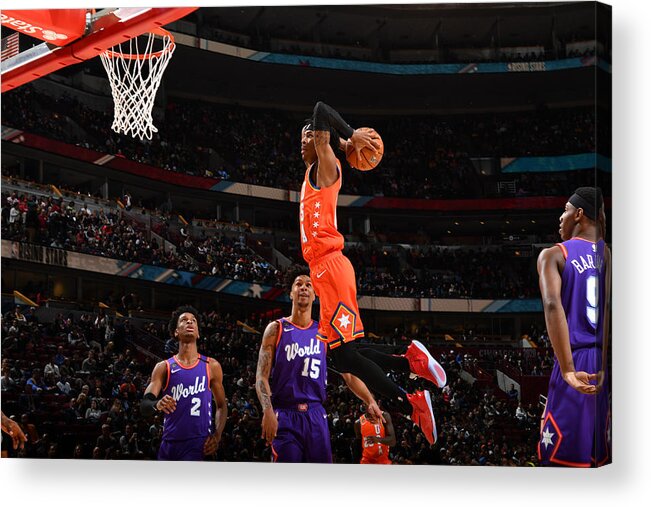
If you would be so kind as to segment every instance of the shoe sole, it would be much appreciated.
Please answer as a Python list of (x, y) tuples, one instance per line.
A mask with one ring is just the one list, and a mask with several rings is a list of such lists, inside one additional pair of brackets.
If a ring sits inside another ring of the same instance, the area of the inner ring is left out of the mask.
[(433, 432), (432, 434), (433, 438), (433, 442), (429, 445), (434, 445), (437, 441), (438, 436), (437, 434), (437, 430), (435, 418), (433, 410), (430, 392), (426, 389), (423, 394), (427, 403), (429, 412), (431, 417), (433, 428)]
[(437, 387), (442, 388), (446, 385), (447, 381), (447, 377), (445, 372), (441, 365), (433, 357), (422, 343), (416, 340), (412, 340), (412, 343), (422, 352), (427, 356), (428, 360), (428, 370), (430, 373), (436, 380)]

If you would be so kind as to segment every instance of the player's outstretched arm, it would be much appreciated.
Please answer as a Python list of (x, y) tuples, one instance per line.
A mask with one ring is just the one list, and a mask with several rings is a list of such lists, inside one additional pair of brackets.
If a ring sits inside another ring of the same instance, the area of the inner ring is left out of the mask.
[(204, 455), (211, 455), (216, 452), (225, 426), (228, 412), (225, 391), (223, 385), (223, 371), (219, 362), (211, 358), (209, 365), (210, 371), (210, 388), (216, 405), (215, 420), (215, 432), (208, 438), (204, 444)]
[(545, 318), (548, 334), (564, 380), (572, 387), (583, 394), (595, 394), (596, 387), (588, 382), (596, 379), (596, 374), (591, 374), (584, 372), (576, 372), (571, 350), (568, 325), (561, 298), (561, 286), (562, 282), (561, 267), (565, 264), (561, 249), (555, 246), (544, 250), (540, 253), (537, 265), (539, 277), (539, 281)]
[(163, 389), (166, 381), (167, 373), (167, 368), (165, 360), (157, 363), (153, 370), (150, 382), (145, 391), (144, 396), (140, 404), (140, 409), (142, 414), (147, 417), (151, 416), (157, 411), (161, 411), (167, 414), (172, 413), (176, 408), (176, 402), (171, 396), (166, 395), (161, 399), (157, 399)]
[(27, 438), (22, 430), (18, 424), (18, 423), (8, 417), (2, 412), (0, 412), (1, 418), (1, 429), (11, 437), (13, 444), (13, 450), (18, 448), (22, 449), (24, 448), (24, 444), (27, 440)]
[(314, 134), (314, 143), (318, 159), (317, 182), (318, 187), (328, 187), (335, 183), (339, 177), (337, 166), (337, 159), (330, 142), (332, 135), (338, 135), (340, 138), (337, 144), (341, 149), (341, 138), (345, 140), (349, 139), (358, 152), (365, 147), (369, 147), (374, 150), (379, 149), (379, 144), (369, 132), (359, 129), (354, 129), (344, 121), (338, 112), (320, 100), (315, 106), (313, 112)]
[(256, 375), (256, 392), (261, 405), (263, 414), (261, 426), (262, 426), (262, 436), (270, 445), (276, 435), (278, 426), (278, 421), (271, 402), (271, 390), (269, 382), (270, 374), (276, 347), (276, 342), (280, 328), (280, 323), (277, 321), (273, 321), (265, 329), (259, 351)]
[(349, 373), (341, 373), (342, 377), (351, 391), (368, 407), (367, 410), (373, 415), (383, 420), (384, 420), (383, 414), (374, 397), (364, 382), (357, 377)]

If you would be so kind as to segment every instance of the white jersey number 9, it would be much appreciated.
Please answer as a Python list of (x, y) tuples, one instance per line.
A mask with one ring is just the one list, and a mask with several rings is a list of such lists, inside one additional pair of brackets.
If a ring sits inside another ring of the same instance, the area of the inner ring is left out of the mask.
[(593, 275), (588, 277), (586, 283), (586, 300), (587, 298), (586, 315), (588, 320), (593, 327), (596, 328), (598, 321), (599, 314), (598, 310), (599, 300), (598, 296), (599, 284), (598, 276)]

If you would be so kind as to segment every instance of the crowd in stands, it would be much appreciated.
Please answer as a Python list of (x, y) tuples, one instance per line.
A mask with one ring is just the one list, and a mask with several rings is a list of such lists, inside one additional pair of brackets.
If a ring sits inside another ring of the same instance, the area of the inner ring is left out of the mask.
[[(191, 235), (189, 226), (180, 228), (175, 248), (168, 248), (143, 224), (130, 219), (128, 215), (115, 209), (78, 204), (72, 200), (14, 192), (2, 194), (2, 238), (35, 243), (84, 253), (215, 276), (276, 286), (282, 277), (282, 272), (247, 246), (247, 232), (227, 234), (223, 232), (208, 234), (200, 227)], [(345, 251), (357, 272), (360, 294), (399, 297), (429, 297), (460, 298), (473, 297), (510, 298), (537, 297), (536, 277), (530, 258), (514, 258), (497, 249), (448, 249), (436, 247), (415, 247), (408, 250), (401, 247), (381, 248), (375, 244), (350, 244)], [(164, 227), (151, 227), (161, 234), (165, 234)]]
[(551, 373), (554, 363), (554, 356), (551, 343), (545, 329), (541, 331), (534, 325), (525, 336), (536, 348), (523, 348), (515, 351), (493, 350), (484, 350), (481, 355), (485, 366), (489, 368), (498, 368), (508, 373), (518, 376), (537, 376), (548, 375)]
[(67, 201), (57, 198), (12, 192), (2, 194), (2, 238), (23, 241), (95, 255), (181, 270), (198, 272), (234, 279), (241, 279), (256, 282), (275, 283), (279, 273), (275, 268), (250, 249), (243, 241), (235, 241), (223, 233), (200, 240), (192, 239), (187, 233), (181, 237), (182, 241), (174, 248), (165, 249), (164, 245), (145, 227), (115, 210), (101, 207), (91, 210), (86, 202), (78, 207), (74, 200)]
[[(138, 401), (149, 377), (143, 355), (127, 345), (133, 329), (128, 320), (114, 321), (102, 312), (78, 316), (59, 314), (50, 322), (40, 322), (33, 309), (23, 311), (17, 307), (3, 316), (2, 329), (2, 412), (15, 416), (28, 437), (25, 449), (16, 453), (21, 457), (43, 458), (137, 459), (155, 456), (162, 429), (161, 421), (141, 421), (137, 411)], [(9, 450), (8, 440), (3, 438), (3, 452)]]
[(402, 256), (399, 250), (378, 249), (371, 246), (354, 246), (346, 248), (345, 252), (355, 268), (361, 293), (370, 295), (385, 296), (447, 298), (523, 298), (538, 297), (537, 280), (531, 258), (519, 258), (511, 256), (501, 249), (450, 249), (435, 247), (410, 248)]
[[(179, 99), (170, 99), (158, 124), (159, 132), (153, 140), (141, 142), (115, 133), (110, 129), (112, 112), (91, 109), (69, 95), (53, 98), (27, 85), (6, 94), (2, 103), (2, 120), (4, 125), (174, 171), (272, 187), (299, 190), (304, 174), (304, 165), (300, 157), (300, 128), (308, 110), (302, 116), (277, 110), (254, 109)], [(595, 112), (591, 109), (569, 109), (450, 117), (410, 116), (346, 118), (354, 125), (372, 124), (382, 135), (386, 149), (380, 170), (367, 173), (346, 170), (342, 190), (345, 194), (417, 198), (475, 198), (496, 196), (496, 176), (482, 174), (473, 164), (471, 157), (512, 157), (558, 155), (595, 152)], [(557, 180), (551, 188), (546, 185), (547, 175), (507, 175), (516, 181), (517, 191), (539, 195), (564, 195), (577, 187), (575, 179), (587, 172), (594, 177), (592, 171), (578, 171)], [(606, 135), (599, 147), (601, 153), (608, 155), (610, 151)], [(520, 177), (529, 181), (519, 185)]]
[[(25, 451), (9, 450), (4, 438), (2, 448), (12, 455), (41, 458), (155, 459), (162, 432), (162, 421), (159, 415), (149, 419), (140, 416), (139, 405), (151, 371), (157, 361), (176, 352), (176, 343), (167, 335), (166, 322), (151, 322), (138, 326), (128, 320), (108, 316), (102, 312), (59, 314), (50, 322), (40, 321), (34, 309), (18, 307), (5, 313), (2, 323), (2, 407), (5, 414), (14, 417), (29, 436)], [(440, 350), (438, 358), (448, 373), (449, 385), (435, 395), (434, 402), (440, 441), (433, 450), (428, 447), (419, 430), (409, 421), (397, 415), (393, 417), (398, 444), (390, 450), (395, 463), (471, 465), (501, 465), (522, 466), (529, 462), (534, 463), (537, 428), (535, 409), (522, 407), (494, 385), (469, 384), (459, 375), (465, 364), (453, 351)], [(261, 415), (255, 392), (255, 374), (260, 336), (250, 330), (263, 330), (268, 317), (250, 316), (245, 320), (248, 327), (239, 326), (235, 315), (214, 312), (202, 313), (200, 351), (219, 360), (223, 369), (229, 416), (216, 459), (220, 461), (270, 461), (271, 451), (261, 437)], [(353, 422), (361, 415), (360, 403), (347, 389), (336, 373), (329, 373), (327, 409), (335, 463), (351, 463), (354, 440)], [(401, 354), (408, 343), (404, 336), (392, 336), (382, 346)], [(415, 388), (423, 388), (422, 380), (396, 379)], [(151, 350), (138, 346), (138, 336)]]

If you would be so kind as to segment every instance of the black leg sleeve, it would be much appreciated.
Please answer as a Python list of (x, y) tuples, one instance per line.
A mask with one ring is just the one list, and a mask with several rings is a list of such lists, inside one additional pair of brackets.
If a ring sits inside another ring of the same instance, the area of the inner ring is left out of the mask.
[(370, 391), (385, 398), (400, 412), (406, 415), (411, 415), (412, 410), (411, 406), (406, 397), (406, 392), (390, 379), (379, 365), (359, 353), (355, 342), (348, 342), (336, 348), (330, 352), (334, 367), (341, 373), (350, 373), (361, 379), (366, 385)]
[(385, 371), (389, 371), (409, 373), (410, 369), (408, 360), (404, 357), (385, 353), (373, 348), (365, 347), (358, 350), (360, 354), (376, 363), (378, 365)]

